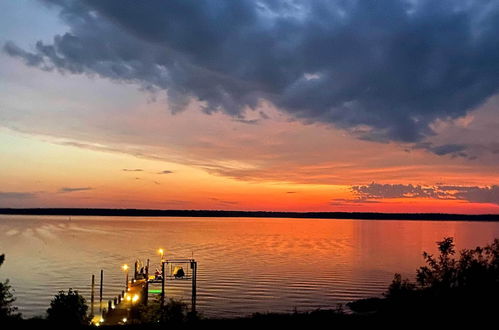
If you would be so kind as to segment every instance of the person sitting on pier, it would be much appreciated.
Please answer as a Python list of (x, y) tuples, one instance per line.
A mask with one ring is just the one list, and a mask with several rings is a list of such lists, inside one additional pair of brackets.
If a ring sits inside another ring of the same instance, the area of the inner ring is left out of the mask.
[(173, 274), (176, 279), (183, 278), (185, 275), (185, 271), (184, 273), (183, 267), (177, 266), (174, 269)]
[(156, 268), (155, 275), (155, 280), (160, 280), (162, 279), (162, 275), (160, 271), (157, 269)]

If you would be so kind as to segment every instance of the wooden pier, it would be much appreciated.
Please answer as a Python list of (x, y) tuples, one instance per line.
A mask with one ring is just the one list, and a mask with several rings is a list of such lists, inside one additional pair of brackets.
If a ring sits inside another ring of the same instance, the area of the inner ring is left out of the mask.
[(160, 263), (162, 272), (151, 275), (149, 272), (149, 258), (145, 267), (140, 267), (141, 263), (138, 259), (135, 263), (133, 278), (129, 280), (127, 265), (123, 265), (122, 269), (126, 272), (126, 288), (113, 299), (107, 301), (107, 306), (103, 308), (102, 301), (103, 279), (103, 271), (101, 274), (99, 314), (94, 316), (94, 275), (92, 275), (91, 308), (92, 323), (96, 325), (112, 325), (134, 323), (134, 311), (140, 305), (147, 305), (151, 297), (149, 289), (150, 284), (160, 284), (161, 288), (160, 292), (155, 292), (161, 306), (165, 306), (166, 298), (165, 288), (169, 281), (191, 281), (192, 288), (191, 295), (191, 312), (196, 312), (197, 280), (197, 262), (193, 259), (163, 259), (163, 255)]
[(110, 325), (123, 324), (133, 322), (133, 318), (131, 317), (132, 309), (138, 305), (144, 303), (144, 293), (146, 286), (146, 280), (137, 280), (139, 281), (130, 282), (125, 293), (124, 290), (117, 298), (108, 301), (108, 305), (101, 318), (94, 318), (94, 323), (98, 322), (103, 325)]

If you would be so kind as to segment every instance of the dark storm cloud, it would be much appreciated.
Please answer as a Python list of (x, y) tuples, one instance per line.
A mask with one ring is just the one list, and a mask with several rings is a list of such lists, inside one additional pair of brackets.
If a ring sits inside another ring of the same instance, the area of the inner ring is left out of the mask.
[(67, 193), (83, 191), (93, 190), (95, 188), (89, 187), (63, 187), (58, 191), (61, 193)]
[[(78, 1), (44, 0), (60, 12), (61, 17), (69, 27), (69, 32), (54, 37), (53, 43), (37, 42), (32, 51), (21, 49), (13, 42), (6, 43), (3, 48), (8, 54), (22, 58), (29, 65), (48, 70), (93, 75), (136, 84), (147, 90), (156, 91), (166, 90), (174, 112), (181, 110), (191, 98), (203, 101), (205, 113), (223, 111), (244, 121), (244, 109), (257, 107), (260, 101), (266, 100), (305, 122), (323, 122), (348, 130), (360, 138), (379, 141), (391, 140), (414, 142), (433, 133), (428, 124), (438, 118), (457, 118), (477, 107), (497, 91), (499, 84), (499, 2), (491, 1), (325, 1), (269, 1), (239, 0), (200, 1), (190, 0), (174, 1), (96, 0)], [(457, 152), (457, 145), (452, 152), (445, 148), (435, 150), (436, 155)]]
[(439, 185), (431, 186), (426, 186), (407, 184), (384, 184), (372, 183), (368, 185), (352, 186), (352, 191), (356, 194), (358, 198), (352, 201), (356, 202), (392, 198), (421, 198), (444, 199), (460, 200), (477, 203), (490, 203), (499, 204), (499, 186), (493, 185), (488, 187), (468, 186)]
[(476, 157), (471, 156), (466, 152), (471, 146), (464, 144), (452, 144), (435, 145), (431, 143), (427, 142), (422, 142), (420, 143), (415, 143), (412, 149), (424, 149), (433, 153), (440, 156), (446, 155), (450, 155), (452, 157), (462, 157), (470, 159), (474, 159)]
[(454, 144), (446, 144), (448, 145), (443, 145), (435, 147), (432, 147), (430, 150), (434, 152), (435, 154), (439, 155), (454, 154), (465, 155), (462, 151), (466, 149), (466, 145)]

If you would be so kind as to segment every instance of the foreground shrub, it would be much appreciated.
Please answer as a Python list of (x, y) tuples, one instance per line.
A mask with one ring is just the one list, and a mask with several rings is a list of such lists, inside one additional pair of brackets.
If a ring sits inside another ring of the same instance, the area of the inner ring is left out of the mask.
[(417, 270), (415, 283), (408, 280), (402, 280), (400, 274), (396, 274), (386, 294), (387, 308), (401, 310), (423, 311), (430, 313), (452, 313), (460, 316), (464, 316), (472, 312), (482, 314), (497, 311), (499, 306), (498, 300), (499, 294), (499, 240), (497, 239), (491, 244), (484, 247), (461, 250), (457, 259), (453, 238), (448, 237), (437, 243), (440, 255), (434, 256), (425, 252), (423, 255), (426, 265)]
[[(3, 282), (0, 282), (0, 322), (6, 320), (10, 318), (20, 316), (16, 314), (17, 308), (13, 306), (15, 299), (12, 290), (11, 286), (9, 285), (9, 281), (8, 279)], [(3, 253), (0, 257), (0, 267), (4, 263), (5, 259), (5, 255)]]
[(139, 306), (136, 312), (137, 318), (141, 323), (156, 324), (156, 323), (173, 325), (171, 324), (180, 324), (190, 320), (188, 310), (187, 304), (179, 300), (171, 299), (162, 307), (159, 300), (150, 303), (146, 306)]
[(47, 311), (47, 319), (54, 323), (64, 324), (68, 326), (86, 325), (90, 321), (87, 315), (88, 307), (84, 298), (76, 291), (69, 289), (67, 293), (61, 291), (53, 298)]

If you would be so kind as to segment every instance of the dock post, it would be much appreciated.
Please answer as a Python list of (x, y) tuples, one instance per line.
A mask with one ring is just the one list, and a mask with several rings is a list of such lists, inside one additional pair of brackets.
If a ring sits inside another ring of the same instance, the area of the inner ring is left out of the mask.
[(150, 261), (148, 258), (147, 260), (145, 272), (145, 281), (146, 281), (145, 285), (144, 300), (144, 304), (146, 305), (148, 304), (148, 300), (149, 282), (149, 265)]
[(196, 310), (196, 300), (197, 272), (197, 263), (196, 261), (192, 261), (191, 263), (192, 267), (192, 276), (193, 276), (192, 280), (192, 284), (191, 303), (191, 310), (192, 314), (195, 314)]
[(127, 270), (126, 276), (125, 291), (126, 292), (128, 292), (128, 289), (129, 275)]
[(103, 291), (103, 271), (101, 268), (100, 277), (100, 290), (99, 307), (99, 312), (102, 313), (102, 309)]
[(138, 260), (136, 260), (134, 266), (134, 278), (132, 279), (136, 280), (138, 275)]
[(91, 306), (90, 317), (93, 318), (94, 314), (94, 294), (95, 280), (95, 276), (96, 275), (92, 274), (91, 281)]
[(165, 301), (165, 267), (165, 263), (163, 260), (162, 265), (162, 282), (161, 287), (162, 285), (161, 294), (161, 305), (163, 308)]

